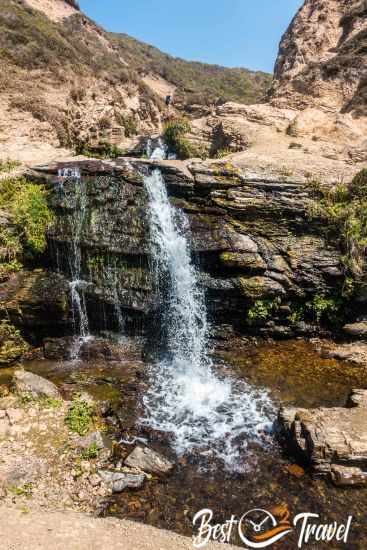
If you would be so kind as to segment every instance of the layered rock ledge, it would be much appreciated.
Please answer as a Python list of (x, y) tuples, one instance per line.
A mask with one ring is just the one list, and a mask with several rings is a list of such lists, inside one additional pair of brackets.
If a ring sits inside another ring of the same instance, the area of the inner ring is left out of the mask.
[[(307, 323), (292, 313), (319, 296), (329, 296), (341, 293), (344, 279), (340, 251), (336, 241), (328, 238), (323, 219), (309, 218), (309, 204), (312, 199), (312, 189), (306, 178), (298, 179), (288, 174), (278, 175), (242, 170), (227, 161), (214, 163), (195, 161), (189, 163), (119, 158), (112, 162), (90, 159), (37, 167), (35, 176), (47, 180), (53, 190), (51, 204), (56, 216), (56, 223), (48, 234), (53, 266), (68, 275), (71, 267), (61, 260), (71, 256), (79, 197), (77, 181), (67, 175), (79, 170), (84, 188), (86, 208), (78, 236), (81, 253), (81, 278), (88, 283), (85, 290), (92, 319), (98, 319), (102, 307), (113, 313), (116, 302), (135, 327), (137, 317), (142, 324), (155, 315), (158, 303), (150, 268), (150, 249), (148, 197), (143, 184), (143, 176), (158, 167), (162, 171), (172, 203), (184, 211), (189, 221), (192, 249), (202, 284), (206, 290), (208, 307), (212, 320), (221, 324), (225, 323), (261, 334), (285, 337), (315, 333), (311, 318)], [(248, 324), (248, 311), (259, 301), (265, 301), (268, 315), (260, 316)], [(64, 177), (57, 176), (61, 168)]]
[(280, 411), (278, 420), (281, 435), (289, 448), (303, 464), (309, 464), (315, 473), (323, 476), (327, 476), (338, 486), (367, 485), (367, 390), (354, 390), (345, 408), (330, 408), (308, 409), (284, 408)]

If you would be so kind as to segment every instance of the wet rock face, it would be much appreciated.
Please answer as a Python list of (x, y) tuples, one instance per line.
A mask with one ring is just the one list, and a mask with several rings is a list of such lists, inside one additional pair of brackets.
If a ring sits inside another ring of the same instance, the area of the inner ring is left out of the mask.
[[(334, 242), (328, 242), (320, 220), (310, 222), (308, 217), (309, 191), (304, 181), (297, 181), (288, 174), (280, 178), (243, 172), (229, 163), (219, 162), (215, 164), (194, 162), (190, 165), (119, 159), (115, 162), (87, 160), (68, 164), (69, 168), (78, 168), (82, 176), (81, 183), (72, 178), (56, 178), (58, 165), (39, 168), (53, 187), (52, 204), (58, 221), (48, 235), (54, 263), (70, 277), (74, 237), (77, 232), (81, 258), (81, 278), (88, 283), (85, 289), (92, 320), (116, 317), (116, 303), (127, 317), (137, 315), (143, 324), (153, 316), (158, 306), (150, 265), (149, 214), (148, 198), (143, 185), (143, 175), (157, 167), (162, 170), (172, 203), (184, 211), (189, 219), (193, 254), (199, 269), (199, 278), (207, 292), (209, 313), (214, 322), (246, 327), (246, 312), (259, 300), (267, 301), (268, 315), (262, 315), (251, 327), (257, 332), (287, 336), (297, 333), (298, 328), (289, 318), (294, 303), (304, 303), (317, 295), (329, 295), (341, 288), (343, 279), (340, 262), (340, 252)], [(80, 219), (81, 193), (85, 201), (85, 212)], [(306, 325), (297, 319), (300, 333), (304, 334)]]
[(305, 409), (286, 408), (281, 410), (279, 414), (279, 422), (281, 433), (286, 443), (301, 460), (310, 464), (316, 474), (325, 475), (332, 479), (335, 484), (343, 486), (354, 485), (367, 485), (367, 390), (354, 390), (348, 403), (349, 408)]

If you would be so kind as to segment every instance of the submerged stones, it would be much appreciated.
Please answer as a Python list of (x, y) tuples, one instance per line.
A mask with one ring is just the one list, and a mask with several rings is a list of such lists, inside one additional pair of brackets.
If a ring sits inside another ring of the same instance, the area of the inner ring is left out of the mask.
[(281, 409), (278, 419), (281, 437), (289, 448), (302, 462), (310, 465), (316, 474), (327, 476), (337, 485), (343, 486), (356, 485), (367, 485), (367, 390), (353, 390), (347, 407), (310, 409), (285, 408)]

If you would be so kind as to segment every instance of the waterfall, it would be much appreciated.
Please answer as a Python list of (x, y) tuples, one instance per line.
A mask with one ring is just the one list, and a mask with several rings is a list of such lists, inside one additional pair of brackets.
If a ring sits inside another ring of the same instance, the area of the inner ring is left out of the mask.
[(245, 382), (217, 373), (208, 353), (208, 325), (204, 293), (199, 287), (196, 269), (191, 260), (189, 232), (189, 224), (185, 214), (170, 204), (162, 174), (157, 168), (152, 174), (144, 178), (145, 188), (149, 197), (149, 219), (151, 242), (151, 250), (157, 287), (161, 289), (162, 305), (162, 323), (166, 337), (166, 357), (151, 367), (149, 388), (143, 399), (145, 412), (141, 422), (155, 429), (169, 433), (172, 437), (172, 444), (178, 456), (193, 452), (202, 456), (220, 459), (229, 471), (242, 471), (246, 468), (242, 456), (250, 440), (261, 441), (261, 436), (271, 423), (272, 404), (266, 392), (254, 389)]
[(71, 180), (73, 185), (73, 194), (75, 198), (75, 202), (73, 205), (73, 212), (70, 216), (70, 224), (72, 231), (72, 239), (68, 258), (71, 276), (71, 281), (69, 282), (73, 316), (74, 330), (77, 337), (72, 352), (72, 358), (76, 359), (79, 354), (81, 344), (90, 337), (88, 317), (85, 298), (85, 290), (89, 282), (82, 280), (82, 261), (81, 240), (84, 222), (88, 205), (86, 189), (86, 184), (81, 177), (79, 170), (75, 168), (71, 169), (66, 168), (59, 170), (59, 187), (60, 193), (64, 193), (67, 201), (67, 195), (64, 188), (64, 180)]

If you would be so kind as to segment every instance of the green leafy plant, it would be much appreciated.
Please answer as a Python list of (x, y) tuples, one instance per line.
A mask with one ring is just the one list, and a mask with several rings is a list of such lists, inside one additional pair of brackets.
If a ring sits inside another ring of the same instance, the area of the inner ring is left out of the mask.
[(326, 318), (330, 321), (334, 322), (341, 305), (339, 301), (334, 298), (326, 296), (322, 294), (317, 294), (312, 301), (307, 303), (306, 306), (307, 308), (312, 314), (317, 323), (320, 323), (323, 318)]
[(259, 300), (255, 301), (252, 307), (248, 311), (247, 316), (247, 320), (250, 325), (265, 321), (269, 319), (272, 315), (274, 313), (278, 310), (282, 300), (278, 297), (274, 299), (269, 299)]
[(84, 450), (81, 454), (82, 458), (86, 460), (90, 460), (98, 458), (99, 454), (99, 450), (96, 443), (94, 441), (89, 447), (88, 449)]
[(302, 304), (297, 306), (293, 306), (293, 308), (292, 312), (288, 317), (289, 321), (293, 324), (301, 323), (300, 322), (304, 320), (305, 312), (305, 308)]
[(82, 400), (75, 398), (72, 403), (70, 407), (67, 415), (65, 421), (70, 430), (82, 436), (86, 434), (90, 429), (92, 425), (95, 414), (95, 410), (93, 406)]

